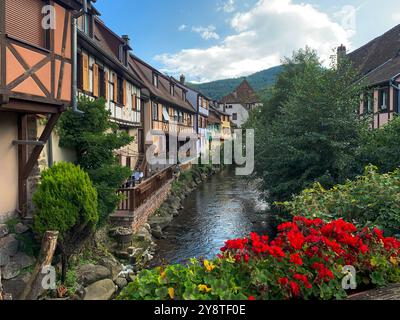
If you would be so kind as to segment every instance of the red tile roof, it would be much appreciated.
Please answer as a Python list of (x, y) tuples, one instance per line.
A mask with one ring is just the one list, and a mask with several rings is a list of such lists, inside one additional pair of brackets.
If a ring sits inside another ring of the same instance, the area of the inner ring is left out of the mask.
[(233, 92), (221, 99), (221, 103), (229, 103), (233, 104), (238, 103), (243, 105), (256, 103), (261, 101), (257, 95), (254, 90), (245, 78), (241, 83)]

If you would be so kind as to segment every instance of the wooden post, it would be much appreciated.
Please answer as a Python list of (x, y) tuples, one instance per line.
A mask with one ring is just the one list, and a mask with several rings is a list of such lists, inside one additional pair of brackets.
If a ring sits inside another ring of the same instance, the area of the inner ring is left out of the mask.
[(33, 273), (20, 298), (20, 300), (37, 300), (40, 295), (44, 290), (42, 286), (42, 281), (45, 275), (41, 271), (46, 267), (50, 266), (57, 246), (57, 241), (59, 233), (52, 231), (47, 231), (44, 236), (42, 242), (40, 254)]
[(1, 279), (1, 268), (0, 271), (0, 301), (4, 300), (3, 299), (3, 289)]

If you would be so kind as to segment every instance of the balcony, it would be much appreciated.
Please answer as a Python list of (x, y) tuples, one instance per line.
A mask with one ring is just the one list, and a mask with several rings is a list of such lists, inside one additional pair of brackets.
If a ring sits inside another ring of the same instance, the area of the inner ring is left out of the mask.
[(199, 114), (200, 114), (206, 117), (209, 117), (209, 110), (201, 106), (199, 106)]
[(188, 125), (171, 122), (157, 121), (153, 121), (153, 130), (160, 131), (161, 131), (167, 134), (172, 133), (178, 134), (181, 133), (195, 133), (195, 131), (193, 127)]
[(223, 129), (227, 128), (225, 129), (229, 129), (231, 128), (230, 121), (223, 121), (222, 120), (221, 125)]

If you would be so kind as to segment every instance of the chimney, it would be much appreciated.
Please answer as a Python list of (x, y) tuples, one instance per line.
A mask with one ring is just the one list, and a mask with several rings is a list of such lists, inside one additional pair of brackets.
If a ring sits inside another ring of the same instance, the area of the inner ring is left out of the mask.
[(346, 47), (342, 44), (340, 44), (342, 45), (337, 48), (337, 63), (341, 63), (339, 62), (342, 61), (345, 56), (346, 58), (347, 52), (347, 51)]
[(185, 83), (185, 76), (182, 74), (180, 77), (180, 82), (183, 86)]
[(128, 35), (123, 35), (121, 36), (127, 46), (131, 45), (130, 44), (130, 39)]

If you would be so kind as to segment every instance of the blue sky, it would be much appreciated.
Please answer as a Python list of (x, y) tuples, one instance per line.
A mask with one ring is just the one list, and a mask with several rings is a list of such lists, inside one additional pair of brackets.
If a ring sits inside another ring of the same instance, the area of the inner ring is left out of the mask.
[(400, 5), (396, 6), (394, 0), (337, 0), (333, 1), (327, 0), (189, 0), (149, 0), (145, 1), (133, 0), (98, 0), (95, 6), (102, 13), (101, 17), (117, 34), (130, 34), (135, 54), (164, 72), (175, 76), (184, 73), (189, 80), (199, 82), (234, 77), (245, 76), (257, 71), (279, 64), (283, 57), (290, 56), (293, 51), (307, 45), (317, 49), (324, 61), (328, 62), (334, 47), (343, 43), (352, 51), (400, 23)]

